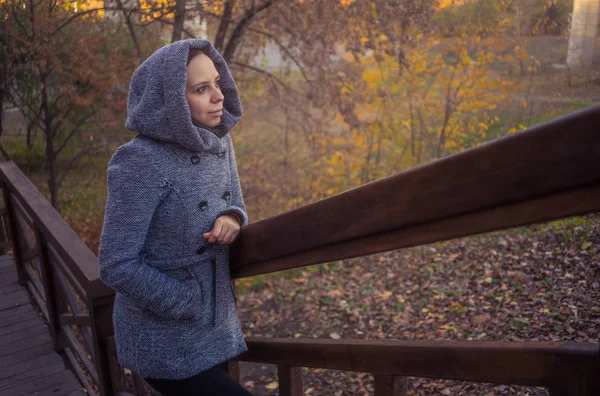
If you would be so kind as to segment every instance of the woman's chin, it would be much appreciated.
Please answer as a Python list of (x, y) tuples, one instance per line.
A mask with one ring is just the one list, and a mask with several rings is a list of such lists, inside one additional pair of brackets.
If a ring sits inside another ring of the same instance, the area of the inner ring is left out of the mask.
[(214, 120), (209, 123), (207, 123), (208, 126), (212, 128), (213, 128), (217, 127), (220, 123), (220, 119), (219, 117), (216, 121)]
[(221, 118), (220, 116), (218, 117), (212, 117), (212, 119), (203, 121), (199, 121), (195, 119), (192, 119), (193, 123), (197, 125), (198, 126), (204, 126), (213, 128), (217, 127), (220, 123), (221, 122)]

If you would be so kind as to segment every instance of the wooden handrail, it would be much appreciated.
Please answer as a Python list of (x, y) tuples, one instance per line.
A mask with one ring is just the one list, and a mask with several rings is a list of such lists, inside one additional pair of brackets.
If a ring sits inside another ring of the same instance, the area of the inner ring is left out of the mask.
[(296, 366), (395, 375), (520, 385), (558, 387), (570, 377), (574, 377), (578, 374), (585, 377), (579, 379), (579, 385), (599, 392), (590, 394), (600, 394), (600, 350), (600, 344), (569, 342), (508, 342), (364, 340), (265, 339), (248, 338), (248, 352), (240, 356), (238, 360), (289, 366)]
[(564, 217), (600, 211), (600, 104), (518, 133), (405, 172), (351, 190), (283, 214), (254, 223), (246, 227), (232, 248), (232, 275), (237, 278), (389, 250)]

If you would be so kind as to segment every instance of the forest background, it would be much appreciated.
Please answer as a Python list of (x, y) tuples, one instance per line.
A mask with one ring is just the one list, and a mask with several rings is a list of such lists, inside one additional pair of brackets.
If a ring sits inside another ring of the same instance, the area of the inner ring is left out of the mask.
[[(161, 45), (198, 34), (190, 22), (206, 21), (206, 34), (228, 61), (242, 96), (245, 117), (232, 132), (244, 197), (251, 222), (273, 216), (384, 177), (416, 167), (599, 102), (600, 98), (600, 58), (586, 71), (574, 74), (565, 65), (573, 0), (413, 0), (391, 1), (325, 0), (218, 0), (212, 1), (152, 0), (130, 1), (0, 0), (0, 100), (1, 104), (0, 149), (3, 159), (13, 159), (93, 251), (97, 251), (106, 200), (106, 165), (115, 149), (135, 136), (124, 128), (129, 79), (137, 66)], [(273, 282), (285, 282), (295, 297), (315, 270), (322, 276), (325, 268), (335, 274), (337, 262), (311, 269), (290, 271), (282, 277), (257, 277), (237, 283), (254, 309), (273, 298)], [(377, 288), (373, 295), (379, 302), (363, 304), (357, 315), (367, 319), (361, 331), (351, 335), (378, 334), (390, 336), (377, 319), (373, 325), (366, 311), (383, 301), (393, 302), (394, 312), (430, 313), (423, 302), (408, 301), (408, 296)], [(548, 226), (561, 234), (578, 235), (584, 239), (563, 240), (588, 252), (591, 261), (597, 252), (597, 218), (584, 217)], [(298, 336), (298, 328), (263, 327), (269, 314), (259, 318), (245, 308), (241, 297), (241, 313), (250, 325), (246, 334), (278, 334)], [(446, 321), (430, 334), (462, 338), (477, 337)], [(316, 310), (329, 309), (339, 290), (328, 286), (326, 294), (315, 298)], [(533, 320), (518, 314), (510, 329), (521, 332)], [(340, 337), (341, 331), (332, 332), (324, 327), (310, 336)], [(482, 283), (493, 286), (489, 268), (472, 274), (483, 277)], [(437, 246), (410, 260), (430, 260), (426, 254), (439, 255)], [(465, 302), (449, 307), (459, 314), (469, 311)], [(427, 338), (422, 328), (403, 337)], [(373, 277), (363, 268), (346, 276)], [(262, 381), (265, 392), (277, 388), (265, 377)], [(370, 384), (354, 378), (352, 386), (369, 388)], [(389, 256), (371, 257), (375, 263), (388, 263)], [(487, 313), (479, 312), (479, 320), (492, 323)], [(567, 325), (557, 323), (563, 333), (568, 337)], [(257, 392), (260, 381), (249, 380)], [(513, 237), (500, 236), (503, 245)]]

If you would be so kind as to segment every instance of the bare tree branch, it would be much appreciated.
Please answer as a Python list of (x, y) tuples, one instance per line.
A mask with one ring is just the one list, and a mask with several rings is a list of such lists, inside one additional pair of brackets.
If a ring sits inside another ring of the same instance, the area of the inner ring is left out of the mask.
[(87, 115), (76, 124), (75, 125), (69, 134), (64, 140), (59, 147), (55, 150), (54, 155), (58, 157), (59, 154), (64, 148), (68, 142), (74, 135), (79, 129), (82, 125), (84, 125), (89, 118), (96, 114), (96, 111), (93, 111)]
[(132, 40), (134, 43), (139, 61), (140, 65), (144, 60), (140, 45), (138, 40), (130, 18), (131, 13), (127, 13), (123, 6), (122, 0), (116, 0), (118, 7), (122, 12), (125, 18)]
[(77, 154), (74, 158), (71, 159), (67, 165), (63, 170), (63, 172), (56, 185), (57, 190), (61, 185), (68, 173), (81, 158), (89, 153), (96, 146), (92, 145), (91, 146)]
[(247, 27), (247, 30), (250, 31), (267, 36), (271, 39), (278, 45), (280, 49), (284, 51), (287, 56), (297, 65), (302, 75), (307, 82), (311, 81), (305, 73), (302, 65), (296, 59), (287, 48), (281, 42), (281, 41), (271, 34), (260, 30), (249, 27)]
[(254, 5), (249, 9), (245, 13), (240, 22), (236, 27), (233, 32), (229, 40), (226, 48), (223, 55), (224, 59), (228, 62), (232, 60), (236, 49), (240, 43), (244, 30), (249, 24), (256, 15), (272, 6), (277, 0), (268, 0), (254, 9)]

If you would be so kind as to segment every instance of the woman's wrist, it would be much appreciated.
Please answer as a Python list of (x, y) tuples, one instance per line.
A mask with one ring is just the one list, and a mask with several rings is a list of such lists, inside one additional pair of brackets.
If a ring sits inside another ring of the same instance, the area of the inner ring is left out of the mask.
[(227, 211), (229, 212), (225, 212), (224, 215), (230, 215), (234, 217), (238, 222), (241, 227), (241, 223), (242, 225), (243, 220), (236, 212), (232, 211)]

